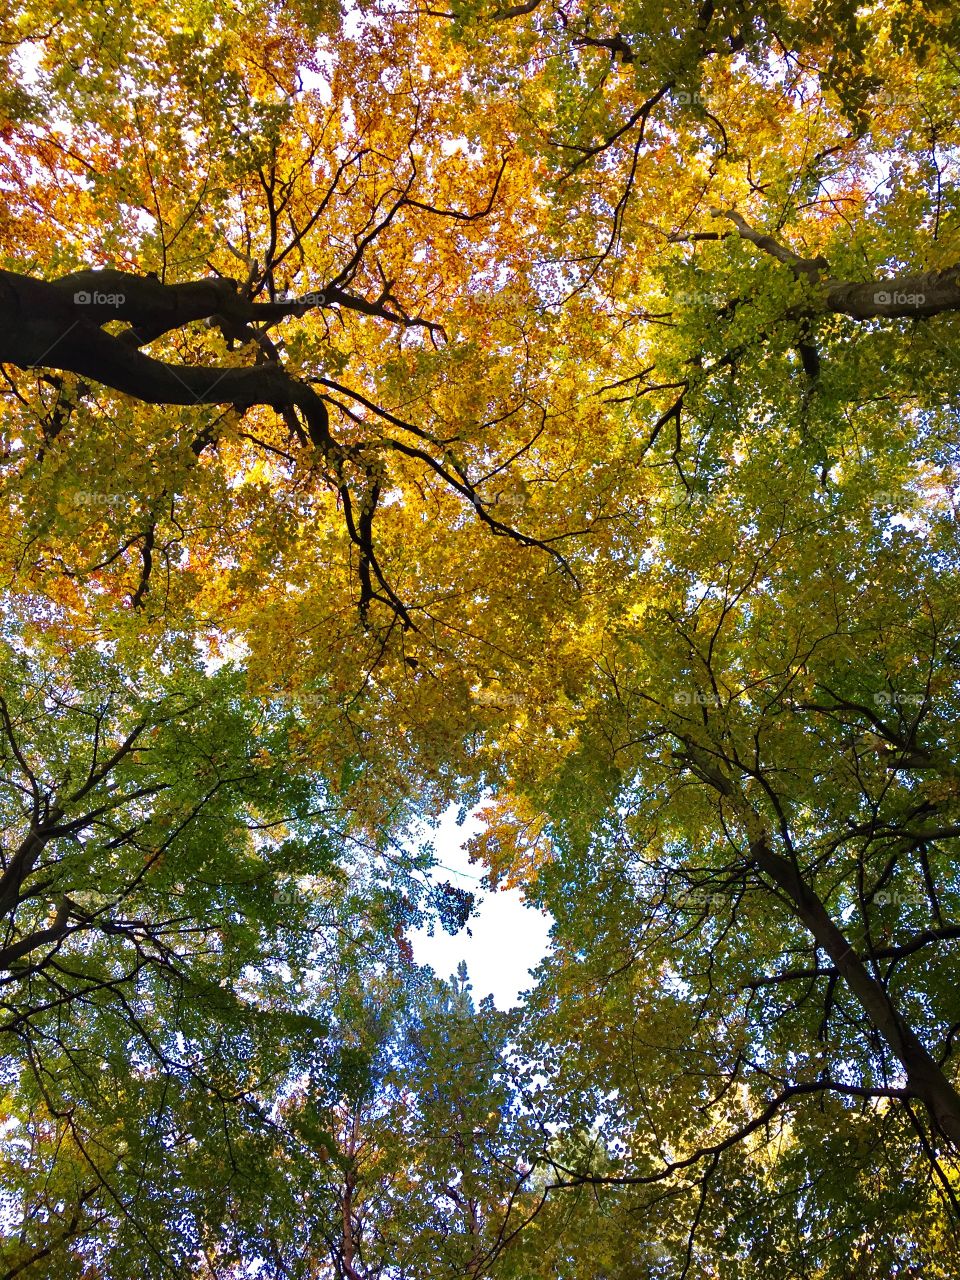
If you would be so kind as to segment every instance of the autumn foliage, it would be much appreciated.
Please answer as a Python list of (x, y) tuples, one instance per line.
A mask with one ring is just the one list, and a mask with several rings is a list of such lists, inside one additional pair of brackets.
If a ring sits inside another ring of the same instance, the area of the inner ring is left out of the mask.
[[(455, 2), (136, 3), (7, 6), (0, 21), (0, 579), (0, 1276), (554, 1280), (956, 1275), (960, 1152), (956, 951), (960, 936), (960, 546), (958, 540), (960, 337), (960, 18), (942, 0), (632, 4)], [(516, 1010), (474, 1002), (465, 968), (446, 982), (417, 963), (414, 928), (468, 929), (476, 896), (439, 875), (424, 829), (450, 806), (476, 807), (485, 826), (469, 847), (487, 892), (515, 888), (552, 919), (552, 948)]]

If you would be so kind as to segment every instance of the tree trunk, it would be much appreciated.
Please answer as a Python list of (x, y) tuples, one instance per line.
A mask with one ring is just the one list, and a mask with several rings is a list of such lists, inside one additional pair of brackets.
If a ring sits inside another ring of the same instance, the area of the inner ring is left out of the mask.
[(766, 826), (737, 785), (698, 744), (684, 740), (687, 763), (698, 776), (726, 798), (745, 829), (751, 855), (757, 867), (787, 895), (802, 923), (811, 933), (817, 946), (827, 954), (872, 1024), (904, 1069), (909, 1089), (924, 1103), (937, 1129), (960, 1151), (960, 1095), (925, 1047), (898, 1012), (884, 988), (871, 974), (829, 915), (819, 897), (805, 881), (793, 862), (774, 851)]
[(765, 835), (749, 846), (758, 866), (791, 898), (800, 919), (812, 934), (818, 947), (826, 952), (874, 1026), (904, 1068), (909, 1088), (926, 1106), (938, 1129), (960, 1150), (960, 1096), (919, 1039), (903, 1020), (884, 989), (871, 975), (840, 929), (834, 924), (819, 898), (806, 884), (792, 862), (771, 850)]

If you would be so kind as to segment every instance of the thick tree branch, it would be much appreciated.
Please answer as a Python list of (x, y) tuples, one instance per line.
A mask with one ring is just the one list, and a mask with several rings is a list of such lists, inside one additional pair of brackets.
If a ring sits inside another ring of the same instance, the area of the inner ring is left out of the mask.
[(829, 265), (824, 257), (804, 258), (779, 242), (771, 235), (755, 231), (736, 210), (713, 209), (710, 214), (730, 220), (741, 237), (789, 268), (795, 277), (818, 287), (818, 299), (809, 309), (809, 313), (834, 312), (861, 321), (877, 318), (922, 318), (960, 309), (960, 265), (923, 273), (913, 273), (865, 282), (840, 281), (828, 275)]
[(69, 916), (73, 904), (65, 895), (59, 902), (54, 920), (47, 928), (39, 930), (0, 950), (0, 971), (7, 971), (24, 956), (50, 943), (55, 943), (66, 934)]
[(810, 932), (818, 948), (826, 952), (836, 970), (904, 1069), (910, 1090), (924, 1102), (937, 1127), (955, 1146), (960, 1149), (960, 1095), (920, 1040), (900, 1014), (884, 987), (871, 975), (863, 961), (828, 914), (822, 902), (794, 862), (774, 849), (766, 825), (718, 760), (693, 741), (683, 741), (689, 768), (717, 791), (730, 808), (745, 831), (753, 864), (782, 891), (798, 918)]
[[(0, 361), (23, 368), (50, 367), (84, 376), (146, 403), (186, 405), (235, 404), (245, 408), (257, 404), (299, 408), (305, 417), (312, 442), (322, 448), (331, 449), (328, 412), (322, 398), (309, 386), (291, 377), (275, 364), (249, 368), (226, 368), (176, 365), (153, 359), (99, 327), (110, 319), (126, 319), (137, 336), (156, 335), (194, 320), (222, 315), (235, 322), (294, 314), (303, 304), (250, 303), (238, 298), (232, 281), (214, 280), (167, 286), (151, 280), (118, 272), (79, 273), (53, 283), (0, 271)], [(92, 301), (74, 301), (78, 293)], [(105, 283), (91, 284), (94, 276)]]

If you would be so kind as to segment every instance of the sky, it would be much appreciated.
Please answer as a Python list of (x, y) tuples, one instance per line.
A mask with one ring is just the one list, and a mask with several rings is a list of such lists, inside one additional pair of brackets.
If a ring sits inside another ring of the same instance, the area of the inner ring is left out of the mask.
[(482, 891), (480, 866), (470, 864), (462, 846), (470, 836), (482, 830), (483, 824), (470, 814), (460, 828), (455, 823), (456, 808), (446, 811), (432, 838), (438, 864), (431, 877), (438, 883), (448, 880), (453, 885), (477, 894), (477, 903), (468, 924), (472, 937), (464, 929), (452, 937), (438, 926), (432, 938), (422, 929), (409, 933), (416, 963), (430, 965), (440, 978), (450, 978), (461, 960), (466, 961), (475, 1004), (491, 993), (498, 1008), (507, 1009), (518, 1002), (519, 993), (533, 985), (529, 972), (548, 952), (551, 917), (523, 903), (519, 890)]

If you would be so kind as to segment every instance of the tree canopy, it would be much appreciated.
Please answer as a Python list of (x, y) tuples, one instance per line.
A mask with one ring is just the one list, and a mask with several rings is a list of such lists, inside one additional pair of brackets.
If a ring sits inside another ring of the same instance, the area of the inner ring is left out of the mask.
[[(960, 1264), (960, 1003), (954, 978), (960, 934), (960, 135), (960, 15), (946, 0), (629, 3), (378, 0), (56, 6), (34, 0), (4, 9), (0, 39), (0, 922), (0, 1275), (367, 1280), (952, 1277)], [(446, 980), (416, 962), (411, 929), (468, 927), (474, 896), (438, 876), (425, 828), (451, 806), (479, 806), (486, 825), (469, 847), (489, 890), (512, 887), (552, 918), (552, 948), (516, 1009), (474, 1001), (466, 968)]]

